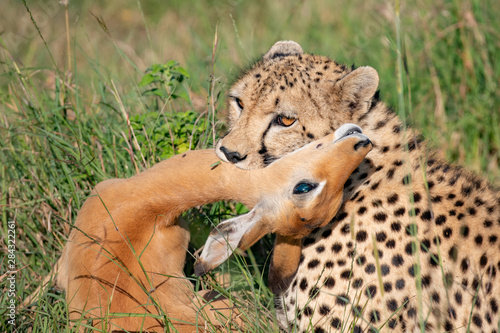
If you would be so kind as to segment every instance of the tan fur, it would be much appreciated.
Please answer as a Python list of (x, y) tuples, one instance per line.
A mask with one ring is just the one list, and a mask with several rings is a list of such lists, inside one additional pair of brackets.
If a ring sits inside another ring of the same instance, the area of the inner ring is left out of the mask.
[[(464, 332), (468, 329), (479, 332), (497, 332), (500, 318), (500, 197), (498, 191), (482, 179), (458, 167), (452, 166), (438, 158), (413, 129), (404, 127), (398, 116), (377, 98), (378, 74), (371, 67), (349, 68), (323, 56), (304, 54), (294, 41), (277, 44), (252, 68), (235, 83), (229, 92), (229, 133), (217, 143), (217, 154), (224, 160), (227, 156), (221, 149), (245, 158), (235, 163), (238, 167), (248, 169), (261, 168), (313, 140), (330, 133), (346, 122), (358, 124), (374, 143), (374, 150), (348, 180), (344, 189), (344, 203), (330, 224), (317, 230), (303, 240), (302, 260), (288, 288), (279, 295), (280, 319), (301, 331), (331, 332), (344, 331), (363, 332), (373, 328), (380, 331), (409, 332), (421, 331), (440, 332), (447, 331)], [(297, 119), (289, 128), (280, 124), (280, 116)], [(378, 282), (378, 271), (381, 275), (382, 285)], [(379, 251), (378, 265), (374, 252)]]
[[(324, 221), (323, 214), (310, 214), (307, 210), (316, 208), (314, 200), (303, 200), (301, 208), (290, 205), (290, 190), (296, 182), (303, 179), (328, 181), (325, 189), (340, 197), (338, 193), (351, 171), (359, 165), (371, 146), (356, 150), (352, 148), (361, 139), (353, 137), (334, 144), (332, 136), (319, 141), (319, 146), (312, 146), (285, 159), (265, 170), (245, 171), (226, 163), (217, 165), (218, 159), (213, 151), (191, 151), (171, 158), (129, 179), (111, 179), (98, 184), (81, 209), (57, 267), (57, 282), (65, 291), (71, 319), (77, 324), (81, 318), (91, 318), (93, 327), (109, 331), (117, 330), (140, 331), (163, 331), (166, 319), (180, 332), (203, 331), (212, 325), (229, 330), (244, 324), (237, 318), (238, 312), (227, 300), (216, 300), (206, 305), (207, 290), (197, 294), (183, 272), (189, 236), (185, 223), (177, 218), (179, 214), (191, 207), (224, 199), (240, 201), (250, 207), (257, 206), (262, 210), (282, 214), (274, 216), (281, 222), (296, 221), (302, 215), (313, 220), (301, 221), (301, 226), (282, 226), (278, 224), (272, 230), (283, 227), (294, 234)], [(327, 161), (334, 166), (325, 174), (323, 165)], [(131, 313), (137, 316), (120, 316), (119, 313)], [(288, 219), (296, 213), (297, 219)], [(330, 185), (330, 181), (341, 183)]]
[(274, 294), (280, 294), (286, 290), (294, 277), (300, 262), (301, 246), (301, 239), (285, 236), (277, 235), (276, 241), (271, 259), (268, 279), (269, 281), (269, 286)]
[[(277, 251), (273, 258), (273, 267), (280, 267), (280, 274), (275, 274), (274, 279), (278, 284), (287, 279), (296, 268), (300, 257), (300, 243), (291, 239), (299, 239), (307, 235), (316, 228), (326, 225), (337, 212), (342, 202), (342, 189), (346, 180), (371, 149), (371, 143), (364, 135), (358, 134), (349, 135), (334, 141), (334, 136), (344, 132), (343, 129), (353, 127), (345, 124), (335, 135), (326, 136), (287, 156), (263, 170), (269, 173), (268, 186), (274, 186), (273, 195), (262, 195), (262, 200), (247, 214), (224, 222), (212, 231), (199, 261), (194, 268), (199, 276), (212, 269), (225, 260), (231, 252), (231, 246), (245, 250), (266, 234), (277, 233)], [(305, 182), (318, 185), (317, 189), (307, 194), (293, 194), (295, 185)], [(287, 269), (281, 269), (291, 263), (296, 263)]]
[[(68, 266), (60, 269), (62, 275), (67, 275), (67, 280), (57, 279), (67, 286), (66, 293), (71, 319), (76, 320), (82, 316), (94, 318), (93, 324), (96, 328), (159, 331), (163, 331), (164, 320), (150, 317), (114, 317), (108, 313), (162, 314), (157, 309), (162, 309), (171, 323), (182, 332), (196, 332), (196, 323), (202, 331), (206, 319), (213, 324), (218, 324), (210, 307), (198, 313), (198, 308), (203, 308), (203, 300), (193, 293), (192, 285), (185, 277), (183, 271), (189, 239), (189, 233), (185, 224), (176, 219), (178, 215), (187, 209), (204, 203), (226, 199), (242, 201), (251, 206), (257, 202), (258, 194), (254, 186), (246, 184), (253, 178), (245, 172), (239, 172), (226, 164), (210, 167), (218, 161), (212, 151), (192, 151), (169, 159), (129, 179), (114, 179), (105, 181), (97, 185), (91, 196), (82, 207), (63, 254), (63, 262)], [(214, 301), (213, 308), (232, 309), (226, 301)], [(249, 187), (249, 191), (240, 197), (239, 186)], [(235, 315), (235, 311), (220, 311), (230, 318)]]

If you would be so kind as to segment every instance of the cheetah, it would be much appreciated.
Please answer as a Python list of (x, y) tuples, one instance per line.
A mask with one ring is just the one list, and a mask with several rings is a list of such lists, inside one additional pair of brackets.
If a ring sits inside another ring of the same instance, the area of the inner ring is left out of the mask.
[(317, 229), (302, 240), (302, 251), (300, 261), (291, 274), (284, 274), (270, 265), (269, 287), (275, 292), (278, 319), (289, 331), (306, 332), (445, 332), (499, 332), (500, 323), (500, 198), (498, 189), (472, 173), (440, 159), (416, 130), (403, 124), (394, 111), (379, 99), (377, 71), (370, 67), (348, 67), (323, 56), (304, 53), (300, 45), (289, 40), (276, 43), (259, 61), (238, 79), (228, 92), (229, 132), (216, 144), (216, 153), (222, 159), (244, 169), (264, 168), (307, 143), (335, 131), (342, 123), (358, 124), (373, 142), (374, 149), (345, 182), (342, 207), (328, 225)]
[[(93, 327), (107, 331), (165, 331), (166, 319), (179, 332), (205, 332), (207, 327), (228, 330), (245, 327), (238, 310), (225, 299), (212, 299), (214, 294), (206, 290), (196, 293), (183, 271), (189, 238), (189, 232), (183, 220), (177, 217), (184, 211), (192, 207), (225, 199), (240, 201), (253, 208), (249, 213), (230, 219), (219, 226), (218, 231), (224, 231), (234, 242), (233, 247), (244, 250), (268, 232), (278, 232), (286, 237), (301, 238), (315, 228), (326, 225), (337, 212), (342, 200), (344, 183), (373, 147), (371, 143), (358, 126), (346, 124), (330, 135), (322, 138), (285, 157), (268, 168), (259, 170), (242, 170), (229, 163), (221, 163), (213, 150), (190, 151), (166, 160), (128, 179), (109, 179), (98, 184), (83, 205), (56, 268), (57, 273), (56, 282), (65, 292), (71, 319), (77, 326), (80, 321), (90, 319)], [(215, 234), (214, 249), (206, 259), (212, 262), (227, 258), (231, 252), (216, 239), (220, 234)], [(300, 249), (293, 251), (298, 264), (300, 257)], [(330, 206), (328, 210), (320, 210), (325, 204)]]

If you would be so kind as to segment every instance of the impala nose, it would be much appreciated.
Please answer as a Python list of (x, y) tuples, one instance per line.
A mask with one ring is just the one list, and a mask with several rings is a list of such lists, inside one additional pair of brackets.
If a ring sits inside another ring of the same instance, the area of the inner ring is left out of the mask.
[(223, 153), (229, 162), (235, 164), (243, 160), (247, 157), (246, 155), (242, 157), (241, 156), (238, 152), (234, 152), (227, 149), (226, 147), (222, 146), (221, 145), (220, 149)]
[(365, 139), (365, 140), (360, 141), (355, 144), (354, 146), (354, 150), (356, 151), (361, 147), (365, 147), (369, 145), (373, 145), (371, 141), (369, 139)]

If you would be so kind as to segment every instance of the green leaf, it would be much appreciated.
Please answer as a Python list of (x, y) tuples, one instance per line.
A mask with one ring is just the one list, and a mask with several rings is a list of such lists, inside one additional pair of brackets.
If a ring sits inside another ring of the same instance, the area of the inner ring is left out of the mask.
[(179, 66), (179, 67), (176, 68), (177, 71), (182, 75), (187, 78), (189, 78), (189, 74), (184, 68)]
[(145, 75), (144, 75), (139, 84), (139, 87), (144, 87), (150, 84), (155, 81), (156, 77), (151, 74), (147, 74)]
[(150, 67), (151, 69), (151, 73), (154, 74), (155, 74), (159, 72), (163, 72), (165, 70), (164, 65), (159, 64), (155, 64)]
[(178, 63), (174, 60), (171, 60), (169, 61), (164, 65), (167, 66), (170, 68), (172, 68), (176, 66), (177, 64)]

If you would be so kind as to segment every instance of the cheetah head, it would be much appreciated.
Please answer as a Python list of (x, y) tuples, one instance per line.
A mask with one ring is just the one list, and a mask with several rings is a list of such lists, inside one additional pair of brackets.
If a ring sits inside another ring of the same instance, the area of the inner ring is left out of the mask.
[(375, 69), (368, 67), (361, 67), (354, 70), (338, 64), (327, 57), (304, 54), (300, 45), (291, 41), (281, 41), (273, 45), (263, 58), (233, 85), (228, 94), (229, 132), (216, 144), (216, 153), (222, 161), (230, 162), (243, 169), (254, 169), (266, 167), (274, 161), (314, 140), (333, 132), (344, 123), (357, 123), (355, 115), (363, 114), (369, 108), (378, 86), (378, 75)]

